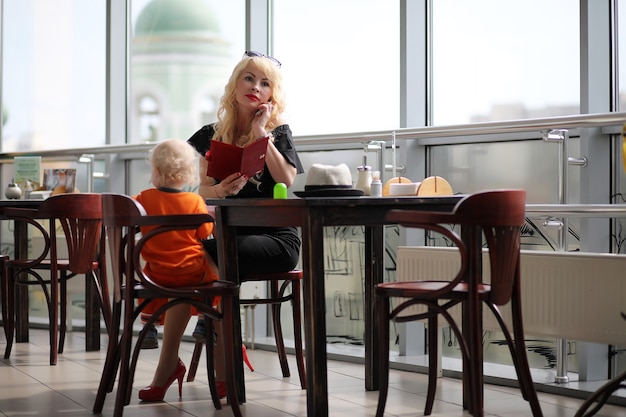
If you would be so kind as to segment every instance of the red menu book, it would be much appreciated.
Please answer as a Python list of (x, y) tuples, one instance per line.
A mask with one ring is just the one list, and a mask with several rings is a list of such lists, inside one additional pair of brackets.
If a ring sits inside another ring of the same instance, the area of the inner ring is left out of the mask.
[(253, 176), (264, 169), (266, 152), (269, 138), (267, 137), (256, 141), (249, 145), (243, 148), (222, 142), (212, 140), (210, 150), (206, 153), (205, 157), (208, 163), (207, 171), (206, 175), (215, 179), (222, 180), (232, 174), (238, 172), (249, 177)]

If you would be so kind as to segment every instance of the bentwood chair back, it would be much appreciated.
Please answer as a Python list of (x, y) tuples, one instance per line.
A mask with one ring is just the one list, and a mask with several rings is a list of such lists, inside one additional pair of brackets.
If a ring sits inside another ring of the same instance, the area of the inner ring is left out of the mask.
[[(112, 391), (116, 375), (119, 367), (118, 389), (115, 403), (114, 416), (122, 416), (124, 407), (129, 404), (137, 362), (147, 327), (170, 308), (178, 304), (184, 303), (192, 305), (212, 322), (221, 322), (224, 336), (225, 369), (233, 369), (234, 346), (232, 304), (239, 293), (239, 285), (230, 282), (215, 281), (202, 285), (190, 287), (164, 287), (153, 281), (143, 270), (141, 251), (146, 242), (155, 236), (175, 230), (195, 229), (207, 222), (212, 222), (213, 218), (209, 214), (147, 215), (143, 207), (131, 197), (119, 194), (102, 194), (103, 220), (111, 254), (114, 281), (113, 328), (119, 330), (121, 324), (122, 335), (114, 330), (110, 336), (104, 368), (93, 409), (95, 413), (101, 413), (107, 392)], [(133, 325), (146, 305), (156, 298), (165, 298), (170, 300), (157, 310), (142, 328), (133, 347)], [(221, 403), (218, 396), (215, 381), (212, 343), (206, 348), (210, 392), (215, 407), (221, 410)], [(226, 372), (227, 395), (234, 416), (242, 416), (237, 397), (233, 372)], [(151, 230), (143, 235), (137, 233), (140, 226), (153, 226)], [(221, 300), (221, 309), (214, 307), (213, 300), (218, 296)], [(144, 301), (135, 305), (139, 297)]]
[[(67, 313), (67, 281), (74, 276), (82, 274), (92, 277), (107, 330), (110, 330), (111, 310), (106, 277), (106, 253), (102, 228), (102, 213), (101, 194), (85, 193), (81, 194), (61, 194), (49, 197), (36, 209), (6, 207), (3, 212), (6, 217), (32, 226), (39, 231), (43, 240), (43, 249), (31, 259), (9, 259), (2, 263), (2, 300), (4, 316), (3, 320), (7, 343), (4, 357), (8, 359), (12, 349), (16, 319), (15, 286), (40, 286), (44, 294), (48, 312), (50, 339), (50, 365), (56, 364), (58, 354), (63, 352), (66, 329)], [(88, 346), (88, 350), (99, 350), (100, 320), (87, 320), (86, 333), (98, 335), (97, 346)], [(62, 251), (57, 240), (57, 225), (61, 226), (67, 247), (67, 258), (60, 258), (58, 254)], [(91, 309), (90, 300), (91, 296), (87, 295), (86, 309)], [(50, 274), (47, 278), (45, 271)], [(87, 341), (91, 340), (89, 335)]]
[[(290, 372), (282, 329), (281, 310), (282, 303), (291, 302), (292, 312), (295, 357), (301, 388), (306, 390), (306, 376), (302, 335), (301, 290), (301, 284), (304, 273), (300, 270), (296, 269), (288, 272), (260, 273), (249, 274), (241, 276), (240, 282), (266, 282), (269, 286), (269, 295), (264, 297), (245, 299), (240, 299), (240, 306), (246, 306), (267, 305), (271, 306), (271, 314), (276, 348), (283, 377), (290, 377)], [(203, 343), (197, 342), (194, 349), (191, 366), (188, 373), (187, 381), (193, 381), (199, 361)]]
[[(424, 415), (431, 415), (436, 388), (438, 363), (438, 315), (443, 316), (459, 341), (463, 359), (464, 406), (475, 416), (483, 416), (483, 388), (482, 303), (486, 304), (494, 314), (506, 339), (518, 377), (521, 392), (530, 405), (533, 417), (543, 416), (533, 384), (527, 359), (522, 318), (520, 286), (520, 232), (525, 220), (525, 190), (491, 190), (470, 195), (460, 200), (451, 213), (393, 210), (388, 213), (387, 220), (409, 228), (417, 228), (442, 235), (454, 243), (460, 255), (461, 265), (456, 275), (447, 281), (435, 280), (406, 281), (377, 284), (376, 289), (377, 300), (376, 312), (380, 327), (380, 386), (377, 416), (383, 416), (388, 388), (389, 352), (389, 320), (400, 322), (426, 319), (428, 328), (429, 384)], [(488, 250), (490, 269), (490, 284), (483, 283), (480, 268), (472, 268), (481, 263), (483, 236)], [(508, 328), (498, 308), (510, 302), (513, 334)], [(462, 306), (462, 325), (457, 324), (448, 310), (460, 302)], [(416, 305), (426, 306), (427, 311), (422, 313), (406, 310)], [(397, 306), (390, 310), (390, 298), (402, 298)], [(463, 238), (448, 226), (460, 224)]]

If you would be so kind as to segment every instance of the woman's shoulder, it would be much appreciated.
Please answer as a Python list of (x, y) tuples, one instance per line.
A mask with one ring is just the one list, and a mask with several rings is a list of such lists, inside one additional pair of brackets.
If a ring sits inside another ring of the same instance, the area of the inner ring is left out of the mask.
[(275, 137), (279, 135), (287, 135), (291, 137), (292, 136), (292, 132), (289, 125), (287, 123), (283, 123), (272, 130), (272, 132)]
[(190, 137), (187, 141), (190, 144), (203, 156), (210, 147), (210, 142), (213, 137), (215, 133), (215, 128), (214, 124), (208, 124), (203, 126)]
[(203, 126), (195, 132), (192, 136), (192, 139), (195, 136), (209, 137), (210, 140), (215, 133), (215, 123), (211, 123)]

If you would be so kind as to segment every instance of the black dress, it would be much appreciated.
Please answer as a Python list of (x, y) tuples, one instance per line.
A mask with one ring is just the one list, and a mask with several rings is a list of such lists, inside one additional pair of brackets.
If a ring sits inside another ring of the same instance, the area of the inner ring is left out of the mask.
[[(293, 227), (272, 228), (259, 226), (260, 227), (241, 227), (237, 228), (238, 261), (239, 275), (245, 275), (251, 273), (276, 272), (283, 272), (292, 270), (298, 264), (301, 242), (297, 229)], [(228, 198), (272, 198), (275, 181), (268, 170), (264, 168), (262, 172), (250, 178), (242, 190), (235, 196)], [(303, 168), (294, 146), (291, 130), (288, 125), (281, 125), (272, 132), (274, 139), (274, 145), (287, 161), (296, 168), (298, 174), (303, 173)], [(210, 147), (210, 143), (215, 133), (213, 124), (202, 126), (188, 141), (199, 153), (203, 158)], [(212, 239), (204, 242), (205, 249), (217, 264), (217, 242)]]

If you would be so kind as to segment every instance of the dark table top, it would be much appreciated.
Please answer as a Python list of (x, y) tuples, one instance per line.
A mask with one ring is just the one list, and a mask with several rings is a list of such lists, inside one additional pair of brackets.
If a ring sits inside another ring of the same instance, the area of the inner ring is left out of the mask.
[(234, 209), (225, 220), (226, 224), (241, 226), (258, 226), (262, 224), (268, 226), (299, 226), (303, 220), (302, 212), (323, 212), (323, 224), (328, 225), (361, 225), (365, 226), (383, 224), (385, 215), (389, 210), (405, 208), (416, 210), (441, 211), (449, 212), (465, 195), (429, 197), (350, 197), (269, 199), (206, 199), (208, 205)]
[(206, 199), (208, 205), (231, 206), (249, 206), (252, 199), (255, 206), (273, 206), (277, 205), (296, 206), (334, 206), (338, 205), (365, 206), (381, 205), (381, 203), (387, 205), (391, 204), (396, 205), (400, 208), (405, 205), (413, 205), (421, 203), (427, 203), (429, 211), (440, 203), (448, 208), (450, 203), (461, 199), (467, 195), (458, 194), (451, 196), (441, 196), (425, 197), (411, 196), (381, 197), (358, 196), (338, 197), (313, 197), (301, 198), (275, 199), (267, 198), (255, 199), (237, 198), (215, 199)]
[(3, 199), (0, 202), (0, 220), (4, 220), (8, 219), (4, 215), (4, 207), (19, 208), (24, 208), (37, 209), (41, 204), (44, 200), (31, 200), (19, 199), (15, 200)]

